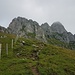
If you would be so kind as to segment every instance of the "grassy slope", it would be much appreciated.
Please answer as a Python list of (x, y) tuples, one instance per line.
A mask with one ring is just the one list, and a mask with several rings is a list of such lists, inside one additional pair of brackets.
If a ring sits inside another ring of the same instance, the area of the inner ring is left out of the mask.
[[(33, 40), (29, 39), (19, 38), (17, 42), (14, 46), (14, 48), (12, 51), (11, 46), (11, 41), (12, 37), (14, 40), (15, 36), (13, 35), (11, 35), (0, 33), (0, 37), (1, 35), (5, 35), (8, 37), (6, 38), (0, 38), (0, 42), (3, 44), (2, 49), (2, 59), (0, 61), (0, 75), (39, 75), (37, 74), (42, 75), (75, 75), (75, 51), (64, 49), (66, 48), (63, 48), (51, 45), (45, 44), (44, 43), (31, 39)], [(9, 54), (8, 57), (5, 53), (5, 43), (9, 43)], [(22, 45), (21, 42), (22, 41), (24, 40), (25, 41), (25, 45)], [(36, 51), (40, 53), (39, 54), (36, 58), (36, 53), (37, 55)], [(20, 55), (17, 55), (18, 54)]]

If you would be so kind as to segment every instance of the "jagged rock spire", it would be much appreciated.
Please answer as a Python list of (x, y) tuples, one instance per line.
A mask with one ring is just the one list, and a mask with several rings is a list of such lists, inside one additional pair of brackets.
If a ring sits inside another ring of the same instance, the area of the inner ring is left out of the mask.
[(59, 22), (54, 22), (51, 26), (52, 31), (55, 32), (60, 33), (67, 32), (63, 25)]

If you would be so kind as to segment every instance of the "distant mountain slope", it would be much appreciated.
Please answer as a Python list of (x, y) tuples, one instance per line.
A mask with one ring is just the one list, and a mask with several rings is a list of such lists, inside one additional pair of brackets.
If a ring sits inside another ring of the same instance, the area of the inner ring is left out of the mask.
[(24, 18), (20, 17), (13, 19), (8, 28), (8, 30), (9, 32), (17, 35), (27, 37), (25, 38), (33, 37), (31, 38), (36, 38), (45, 42), (46, 41), (45, 38), (43, 29), (41, 28), (37, 22), (32, 20), (28, 20)]

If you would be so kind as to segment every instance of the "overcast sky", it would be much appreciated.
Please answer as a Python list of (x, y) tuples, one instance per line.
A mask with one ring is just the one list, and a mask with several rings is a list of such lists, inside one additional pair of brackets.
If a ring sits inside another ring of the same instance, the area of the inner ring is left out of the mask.
[(36, 21), (41, 25), (41, 24), (46, 22), (51, 26), (52, 23), (58, 21), (59, 21), (63, 24), (67, 31), (69, 31), (73, 33), (74, 35), (75, 31), (75, 0), (0, 0), (0, 25), (5, 26), (3, 27), (8, 27), (9, 23), (13, 20), (12, 19), (19, 16), (24, 17), (28, 19), (32, 19)]

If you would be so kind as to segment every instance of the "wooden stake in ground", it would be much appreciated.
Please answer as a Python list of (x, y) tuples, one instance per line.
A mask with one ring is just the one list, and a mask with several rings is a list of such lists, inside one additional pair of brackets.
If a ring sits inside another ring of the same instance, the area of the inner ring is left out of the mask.
[(15, 39), (15, 45), (19, 37), (17, 33), (17, 35)]
[(8, 56), (8, 44), (6, 44), (6, 53)]
[(12, 41), (12, 45), (11, 43), (12, 46), (11, 47), (13, 50), (13, 38)]
[(1, 58), (1, 48), (2, 44), (0, 44), (0, 60)]

